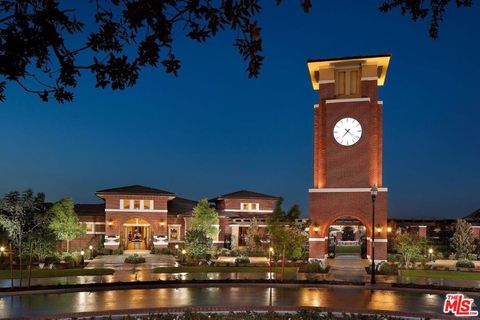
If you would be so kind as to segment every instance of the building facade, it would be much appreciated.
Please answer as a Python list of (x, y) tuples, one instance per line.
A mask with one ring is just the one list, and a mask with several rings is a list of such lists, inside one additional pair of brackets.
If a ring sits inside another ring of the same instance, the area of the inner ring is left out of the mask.
[[(186, 233), (189, 229), (193, 210), (198, 202), (180, 197), (174, 193), (154, 188), (136, 185), (100, 190), (95, 193), (105, 203), (99, 204), (76, 204), (75, 209), (81, 222), (86, 224), (86, 235), (72, 241), (70, 245), (72, 249), (78, 249), (85, 248), (91, 245), (96, 248), (103, 246), (108, 249), (141, 250), (148, 250), (153, 247), (160, 248), (172, 247), (184, 243)], [(209, 200), (210, 205), (215, 208), (219, 216), (219, 220), (217, 226), (218, 232), (212, 243), (218, 247), (233, 248), (245, 245), (245, 237), (248, 229), (253, 219), (257, 219), (260, 233), (264, 233), (265, 223), (268, 214), (272, 213), (278, 197), (246, 190), (241, 190), (219, 196)]]

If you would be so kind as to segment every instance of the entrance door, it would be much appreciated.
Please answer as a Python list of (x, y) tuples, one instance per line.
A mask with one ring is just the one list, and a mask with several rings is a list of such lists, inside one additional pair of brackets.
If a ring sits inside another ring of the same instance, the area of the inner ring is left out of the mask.
[(142, 219), (131, 219), (123, 224), (123, 231), (121, 237), (121, 242), (126, 250), (147, 250), (151, 242), (151, 228), (150, 224), (146, 221)]

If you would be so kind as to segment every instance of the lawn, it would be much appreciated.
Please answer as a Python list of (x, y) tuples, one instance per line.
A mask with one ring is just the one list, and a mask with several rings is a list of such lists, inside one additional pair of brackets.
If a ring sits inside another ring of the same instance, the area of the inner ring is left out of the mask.
[[(158, 267), (154, 269), (154, 273), (210, 273), (214, 272), (225, 273), (242, 273), (249, 272), (253, 273), (255, 272), (264, 273), (269, 272), (269, 267), (265, 267), (247, 266), (243, 267), (229, 266), (181, 266), (177, 267)], [(297, 273), (297, 268), (295, 267), (285, 267), (285, 273)], [(271, 267), (272, 272), (281, 272), (283, 268), (279, 267)]]
[(416, 277), (420, 277), (439, 278), (453, 280), (480, 280), (480, 272), (476, 272), (454, 271), (446, 271), (424, 270), (401, 270), (401, 275), (403, 276)]
[(335, 253), (338, 254), (360, 254), (360, 246), (358, 245), (346, 246), (336, 245), (335, 248)]
[[(110, 275), (114, 273), (113, 269), (100, 268), (96, 269), (36, 269), (32, 270), (32, 278), (47, 278), (52, 277), (75, 276), (83, 276), (106, 275)], [(0, 279), (10, 279), (10, 270), (0, 270)], [(18, 279), (20, 276), (20, 270), (14, 270), (13, 277)], [(27, 279), (29, 274), (28, 270), (23, 270), (22, 274), (22, 278)]]

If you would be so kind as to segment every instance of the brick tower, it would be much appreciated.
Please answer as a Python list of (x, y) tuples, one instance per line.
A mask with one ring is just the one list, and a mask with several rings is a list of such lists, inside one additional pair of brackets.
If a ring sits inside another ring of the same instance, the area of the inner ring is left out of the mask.
[[(313, 60), (308, 60), (308, 67), (312, 84), (314, 90), (319, 90), (319, 101), (314, 107), (314, 175), (313, 188), (309, 189), (311, 224), (309, 238), (310, 259), (324, 259), (328, 251), (328, 234), (330, 225), (339, 218), (356, 218), (365, 225), (367, 232), (367, 254), (370, 259), (372, 231), (375, 232), (375, 261), (386, 260), (387, 248), (387, 190), (382, 183), (382, 116), (383, 102), (378, 100), (377, 89), (385, 81), (390, 55), (376, 55)], [(373, 186), (379, 187), (376, 201), (375, 230), (372, 230), (372, 200), (370, 191)]]

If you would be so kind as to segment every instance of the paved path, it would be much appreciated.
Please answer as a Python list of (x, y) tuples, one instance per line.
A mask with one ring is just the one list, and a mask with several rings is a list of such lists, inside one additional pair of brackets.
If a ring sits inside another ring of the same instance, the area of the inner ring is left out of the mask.
[[(106, 255), (98, 256), (87, 264), (86, 268), (109, 268), (113, 269), (117, 271), (130, 271), (133, 269), (133, 265), (124, 263), (126, 257), (127, 257), (131, 254), (124, 254), (122, 255)], [(172, 267), (177, 266), (177, 264), (174, 257), (170, 255), (164, 255), (142, 254), (142, 257), (145, 257), (146, 261), (145, 263), (139, 264), (136, 267), (137, 270), (151, 270), (157, 267)]]
[(327, 263), (330, 267), (327, 279), (332, 280), (359, 281), (368, 281), (368, 275), (365, 269), (365, 267), (369, 265), (369, 261), (365, 259), (361, 259), (360, 255), (342, 254), (337, 254), (334, 259), (327, 259)]
[[(442, 310), (444, 295), (435, 293), (431, 294), (417, 291), (373, 290), (362, 287), (333, 286), (329, 287), (310, 287), (288, 286), (273, 287), (253, 286), (215, 286), (211, 287), (193, 287), (121, 290), (89, 292), (78, 292), (55, 294), (38, 294), (0, 297), (0, 318), (34, 317), (87, 312), (123, 310), (127, 313), (140, 309), (193, 307), (232, 306), (242, 307), (248, 310), (257, 307), (273, 306), (318, 307), (333, 309), (348, 312), (366, 312), (370, 311), (385, 312), (393, 312), (397, 311), (422, 313), (434, 318), (442, 317)], [(480, 295), (470, 294), (476, 301), (476, 306), (480, 305)]]

